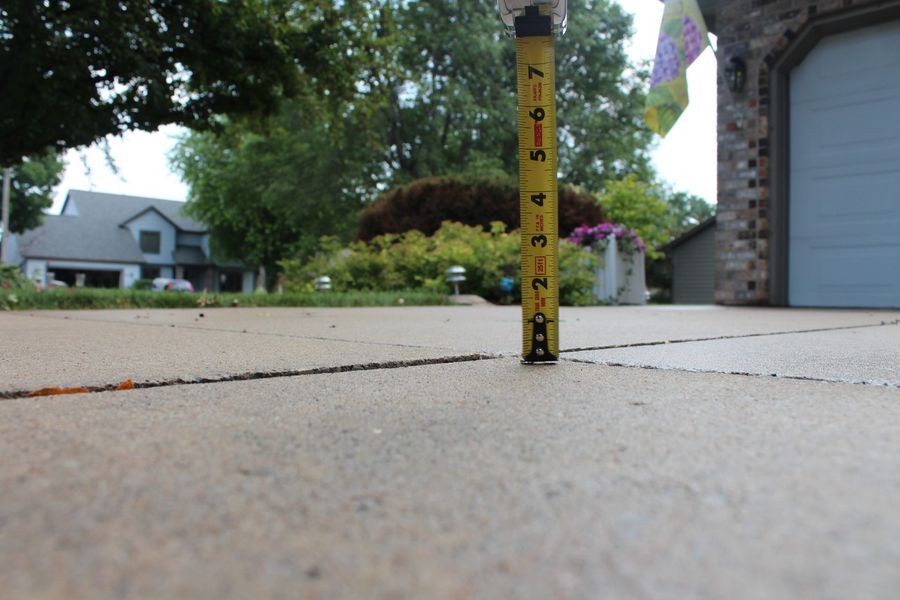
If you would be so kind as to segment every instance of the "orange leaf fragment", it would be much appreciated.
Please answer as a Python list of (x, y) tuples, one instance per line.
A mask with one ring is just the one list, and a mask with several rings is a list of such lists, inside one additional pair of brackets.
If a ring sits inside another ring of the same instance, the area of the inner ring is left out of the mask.
[(91, 390), (85, 387), (69, 388), (50, 387), (33, 391), (28, 394), (28, 397), (37, 397), (72, 394), (87, 393)]
[(135, 387), (133, 380), (127, 379), (121, 383), (116, 386), (115, 390), (120, 391), (129, 390), (133, 390)]

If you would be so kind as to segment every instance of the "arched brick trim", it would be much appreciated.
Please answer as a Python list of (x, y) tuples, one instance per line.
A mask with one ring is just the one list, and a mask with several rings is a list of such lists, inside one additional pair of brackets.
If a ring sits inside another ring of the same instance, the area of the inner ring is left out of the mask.
[(774, 305), (787, 305), (788, 293), (789, 172), (790, 138), (790, 73), (809, 53), (822, 38), (900, 18), (900, 0), (888, 0), (845, 10), (820, 13), (815, 5), (807, 9), (807, 21), (795, 34), (792, 29), (787, 29), (764, 60), (768, 74), (766, 83), (762, 81), (763, 73), (760, 69), (760, 109), (766, 104), (769, 115), (769, 138), (766, 142), (769, 155), (769, 181), (757, 183), (768, 190), (768, 302)]

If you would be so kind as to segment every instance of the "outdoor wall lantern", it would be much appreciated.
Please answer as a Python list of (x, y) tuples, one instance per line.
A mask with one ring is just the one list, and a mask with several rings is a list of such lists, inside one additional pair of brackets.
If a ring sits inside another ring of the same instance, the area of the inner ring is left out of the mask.
[(737, 94), (742, 92), (745, 88), (747, 76), (747, 66), (744, 60), (736, 56), (729, 57), (728, 63), (725, 68), (725, 74), (726, 84), (730, 92)]

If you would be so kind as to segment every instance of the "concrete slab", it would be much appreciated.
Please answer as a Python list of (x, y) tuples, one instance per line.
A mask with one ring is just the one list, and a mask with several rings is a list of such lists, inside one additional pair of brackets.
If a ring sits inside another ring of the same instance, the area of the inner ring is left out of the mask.
[(0, 393), (27, 391), (48, 387), (106, 386), (130, 379), (136, 383), (228, 377), (250, 373), (291, 371), (383, 362), (417, 360), (444, 357), (448, 352), (438, 349), (418, 348), (381, 343), (336, 341), (260, 334), (242, 330), (227, 331), (169, 326), (141, 326), (132, 323), (69, 319), (39, 312), (37, 317), (0, 312)]
[(727, 373), (747, 373), (785, 377), (796, 377), (845, 382), (862, 383), (900, 387), (900, 324), (844, 330), (650, 346), (570, 353), (565, 358), (599, 363)]
[(900, 392), (889, 388), (562, 363), (556, 366), (524, 367), (511, 358), (473, 363), (0, 402), (0, 590), (5, 598), (283, 597), (576, 598), (895, 598), (900, 582), (900, 428)]
[[(487, 305), (475, 306), (316, 309), (312, 308), (233, 308), (193, 310), (62, 311), (33, 313), (40, 316), (96, 321), (109, 321), (148, 326), (175, 326), (207, 330), (242, 331), (292, 337), (379, 343), (392, 343), (465, 352), (520, 353), (520, 308)], [(561, 311), (561, 348), (566, 349), (592, 348), (629, 344), (869, 325), (900, 320), (900, 311), (821, 310), (722, 307), (712, 306), (599, 307), (581, 308), (563, 307)]]

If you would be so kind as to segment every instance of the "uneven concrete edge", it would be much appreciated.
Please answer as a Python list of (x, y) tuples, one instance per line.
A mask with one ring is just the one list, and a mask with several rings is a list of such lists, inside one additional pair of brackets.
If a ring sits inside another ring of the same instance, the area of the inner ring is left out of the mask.
[(900, 320), (884, 321), (880, 323), (824, 328), (784, 331), (767, 332), (699, 338), (691, 338), (645, 342), (639, 342), (623, 344), (563, 349), (559, 353), (566, 353), (644, 347), (674, 344), (680, 344), (738, 339), (775, 336), (830, 332), (881, 327), (900, 325)]
[(900, 389), (900, 385), (888, 382), (876, 382), (861, 380), (849, 380), (834, 378), (820, 378), (796, 375), (780, 375), (776, 373), (769, 374), (737, 371), (723, 371), (707, 369), (696, 369), (673, 367), (664, 367), (653, 365), (615, 362), (611, 361), (593, 361), (584, 359), (568, 358), (562, 358), (561, 361), (582, 364), (619, 368), (700, 374), (724, 375), (755, 378), (760, 378), (797, 381), (874, 387), (892, 389)]

